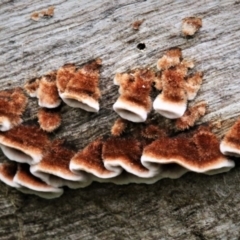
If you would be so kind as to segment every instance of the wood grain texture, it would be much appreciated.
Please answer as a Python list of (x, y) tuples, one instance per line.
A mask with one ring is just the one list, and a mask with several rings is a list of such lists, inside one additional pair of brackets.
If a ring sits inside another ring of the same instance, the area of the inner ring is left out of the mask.
[[(240, 1), (211, 1), (201, 0), (183, 1), (131, 0), (87, 1), (61, 0), (43, 1), (37, 0), (27, 1), (1, 0), (0, 5), (0, 79), (1, 89), (24, 85), (25, 80), (40, 76), (65, 64), (71, 62), (81, 65), (100, 56), (103, 61), (100, 87), (102, 92), (101, 109), (98, 114), (88, 113), (65, 106), (62, 111), (64, 125), (56, 132), (56, 137), (65, 137), (79, 149), (98, 136), (109, 133), (110, 127), (117, 116), (111, 109), (118, 96), (118, 89), (113, 84), (113, 77), (115, 73), (142, 66), (154, 66), (166, 49), (175, 46), (182, 47), (184, 57), (192, 59), (196, 62), (196, 70), (204, 71), (204, 83), (195, 101), (207, 100), (209, 105), (208, 113), (201, 121), (223, 120), (222, 128), (214, 130), (221, 138), (240, 114), (239, 74), (240, 70), (240, 27), (239, 23)], [(139, 185), (133, 184), (122, 186), (95, 183), (86, 189), (72, 190), (67, 189), (61, 198), (49, 201), (34, 196), (22, 194), (1, 184), (0, 193), (0, 239), (150, 239), (239, 239), (240, 217), (239, 213), (240, 205), (240, 182), (239, 166), (229, 173), (209, 176), (190, 173), (177, 180), (164, 179), (153, 185)], [(193, 39), (183, 38), (180, 33), (181, 19), (192, 15), (202, 17), (203, 26)], [(35, 11), (45, 9), (50, 6), (55, 6), (54, 18), (41, 19), (37, 22), (31, 20), (30, 15)], [(29, 103), (24, 119), (33, 119), (37, 111), (36, 100)], [(145, 19), (138, 32), (131, 28), (131, 23), (139, 19)], [(145, 43), (146, 47), (142, 52), (136, 47), (140, 43)], [(5, 159), (1, 154), (1, 160)]]

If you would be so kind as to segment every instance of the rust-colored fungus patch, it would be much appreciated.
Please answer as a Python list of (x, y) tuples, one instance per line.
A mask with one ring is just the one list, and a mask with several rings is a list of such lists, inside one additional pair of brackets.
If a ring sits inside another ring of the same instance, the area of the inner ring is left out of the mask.
[(72, 107), (81, 108), (87, 111), (94, 112), (99, 112), (99, 100), (101, 96), (100, 90), (98, 86), (99, 78), (99, 70), (102, 63), (101, 59), (97, 59), (87, 64), (78, 70), (74, 65), (70, 64), (64, 66), (58, 70), (57, 75), (57, 86), (59, 94), (63, 101), (67, 104)]
[(42, 108), (38, 110), (38, 121), (41, 128), (43, 130), (47, 132), (52, 132), (58, 128), (61, 124), (61, 118), (60, 111), (58, 110), (53, 110)]
[(187, 17), (182, 20), (182, 31), (183, 35), (188, 36), (193, 36), (202, 26), (202, 19), (197, 17)]

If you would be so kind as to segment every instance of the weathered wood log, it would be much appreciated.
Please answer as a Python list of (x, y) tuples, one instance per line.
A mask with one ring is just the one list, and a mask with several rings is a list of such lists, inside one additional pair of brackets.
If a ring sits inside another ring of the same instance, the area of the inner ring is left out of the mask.
[[(29, 18), (32, 13), (49, 7), (49, 1), (27, 1), (1, 0), (0, 5), (0, 73), (1, 90), (23, 85), (26, 80), (40, 76), (70, 62), (81, 65), (99, 56), (103, 61), (101, 72), (100, 88), (102, 92), (101, 109), (98, 114), (90, 113), (65, 106), (62, 111), (63, 125), (56, 133), (56, 137), (63, 137), (80, 149), (98, 136), (109, 133), (110, 127), (117, 117), (111, 108), (118, 96), (118, 89), (113, 84), (113, 77), (115, 73), (142, 66), (154, 66), (166, 49), (177, 46), (183, 49), (183, 55), (195, 61), (196, 69), (204, 72), (204, 83), (195, 101), (208, 100), (208, 113), (200, 122), (223, 120), (221, 129), (214, 129), (219, 138), (225, 133), (240, 114), (239, 74), (240, 42), (239, 13), (240, 7), (239, 1), (156, 1), (152, 0), (100, 1), (62, 1), (52, 0), (51, 4), (56, 8), (53, 18), (42, 18), (35, 22)], [(236, 239), (240, 238), (239, 193), (240, 185), (239, 166), (228, 173), (211, 176), (189, 173), (177, 180), (164, 179), (152, 185), (132, 184), (123, 186), (95, 183), (85, 189), (71, 190), (67, 189), (61, 198), (52, 200), (44, 200), (32, 195), (24, 195), (8, 187), (1, 183), (0, 198), (0, 239)], [(189, 16), (198, 16), (203, 18), (203, 26), (194, 38), (188, 39), (181, 36), (180, 28), (182, 19)], [(33, 119), (37, 111), (36, 100), (29, 103), (24, 119)], [(136, 20), (145, 19), (137, 32), (130, 25)], [(145, 43), (145, 48), (141, 51), (137, 47), (139, 43)], [(1, 154), (1, 161), (6, 158)]]

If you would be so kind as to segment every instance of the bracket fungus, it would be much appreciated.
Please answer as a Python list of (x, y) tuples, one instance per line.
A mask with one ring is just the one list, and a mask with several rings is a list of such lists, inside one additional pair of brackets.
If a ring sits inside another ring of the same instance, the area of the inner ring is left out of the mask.
[(222, 141), (221, 140), (220, 148), (221, 152), (225, 155), (234, 156), (239, 157), (240, 155), (240, 138), (239, 140), (240, 132), (240, 119), (238, 119), (225, 135)]
[(37, 97), (37, 91), (39, 87), (39, 83), (40, 79), (39, 78), (36, 78), (29, 80), (25, 83), (24, 88), (27, 93), (30, 97)]
[(61, 116), (59, 110), (55, 110), (43, 108), (39, 109), (38, 112), (37, 117), (38, 115), (38, 121), (41, 129), (47, 132), (52, 132), (58, 128), (61, 124)]
[(125, 130), (127, 126), (127, 121), (125, 119), (119, 118), (114, 122), (114, 123), (111, 129), (111, 133), (113, 136), (117, 136), (116, 137), (121, 135)]
[(102, 158), (102, 154), (103, 140), (101, 139), (96, 139), (85, 147), (85, 148), (74, 155), (70, 162), (70, 170), (75, 173), (78, 174), (84, 172), (89, 173), (97, 177), (102, 179), (115, 177), (121, 173), (122, 169), (121, 170), (120, 168), (118, 172), (114, 172), (107, 169), (104, 166)]
[(179, 64), (182, 58), (182, 52), (180, 48), (171, 48), (164, 54), (162, 58), (160, 58), (157, 62), (157, 67), (159, 70), (163, 70), (167, 69), (171, 67), (173, 67)]
[(59, 96), (56, 84), (56, 72), (52, 72), (42, 77), (39, 81), (39, 86), (37, 90), (37, 93), (38, 103), (40, 107), (52, 108), (56, 108), (57, 107), (61, 104), (61, 100)]
[(113, 107), (114, 111), (118, 113), (122, 118), (134, 122), (144, 122), (146, 119), (148, 114), (152, 108), (152, 102), (150, 96), (151, 89), (151, 85), (155, 76), (154, 72), (150, 70), (146, 69), (138, 69), (133, 73), (129, 74), (123, 73), (124, 74), (117, 73), (114, 79), (114, 83), (117, 85), (120, 85), (119, 90), (120, 96), (114, 104)]
[(30, 171), (33, 175), (39, 178), (43, 181), (52, 186), (57, 187), (67, 186), (70, 188), (76, 188), (89, 186), (88, 185), (92, 182), (87, 180), (86, 174), (82, 174), (80, 173), (76, 174), (70, 171), (69, 167), (70, 159), (74, 156), (75, 152), (64, 146), (64, 142), (61, 140), (55, 140), (51, 145), (47, 152), (44, 155), (41, 161), (37, 164), (31, 166)]
[(59, 94), (63, 101), (68, 105), (75, 108), (80, 108), (90, 112), (99, 112), (99, 100), (101, 96), (100, 90), (98, 86), (99, 78), (99, 69), (102, 63), (101, 59), (96, 60), (87, 64), (80, 69), (76, 69), (76, 65), (69, 64), (62, 67), (57, 71), (57, 85)]
[(162, 69), (162, 72), (157, 74), (156, 78), (154, 80), (156, 89), (162, 91), (156, 98), (153, 103), (153, 108), (159, 113), (163, 116), (167, 118), (174, 119), (182, 117), (187, 108), (187, 101), (195, 98), (197, 93), (200, 88), (202, 81), (202, 73), (197, 73), (191, 77), (187, 77), (188, 69), (194, 67), (193, 62), (185, 59), (181, 59), (181, 50), (177, 48), (177, 50), (172, 49), (168, 50), (166, 54), (159, 60), (157, 65), (159, 69)]
[(3, 162), (5, 163), (0, 163), (0, 180), (6, 184), (11, 187), (18, 188), (22, 187), (17, 183), (13, 181), (13, 180), (18, 168), (18, 166), (16, 162)]
[(35, 126), (20, 125), (16, 127), (9, 130), (10, 131), (0, 133), (0, 146), (4, 154), (8, 159), (22, 163), (35, 164), (39, 162), (42, 158), (44, 150), (50, 142), (47, 135), (39, 128)]
[(179, 165), (191, 171), (208, 174), (213, 174), (228, 171), (235, 166), (233, 161), (229, 160), (223, 155), (221, 153), (219, 149), (219, 144), (218, 140), (214, 134), (207, 128), (203, 127), (199, 127), (196, 131), (194, 131), (191, 137), (187, 136), (167, 137), (163, 137), (154, 141), (149, 145), (144, 148), (142, 158), (141, 156), (141, 161), (144, 166), (147, 164), (170, 164), (174, 163)]
[(122, 171), (122, 169), (139, 177), (146, 178), (154, 177), (159, 171), (152, 172), (147, 169), (141, 164), (140, 160), (142, 152), (143, 147), (140, 141), (132, 138), (114, 138), (114, 137), (106, 140), (103, 144), (102, 156), (104, 165), (107, 170), (118, 173)]
[(184, 36), (193, 36), (202, 26), (202, 19), (197, 17), (187, 17), (182, 20), (182, 32)]
[(28, 194), (34, 194), (41, 197), (48, 199), (59, 197), (64, 193), (63, 189), (54, 187), (44, 182), (40, 179), (32, 175), (29, 169), (30, 166), (27, 164), (18, 164), (18, 168), (16, 173), (13, 179), (13, 181), (21, 186), (18, 190)]
[(27, 99), (23, 92), (21, 88), (14, 88), (16, 89), (0, 91), (0, 131), (7, 131), (15, 126), (16, 126), (22, 123), (22, 121), (21, 116), (25, 109), (27, 104)]
[(194, 126), (196, 121), (198, 121), (200, 118), (201, 117), (205, 115), (206, 111), (207, 103), (204, 101), (203, 101), (196, 103), (196, 104), (189, 108), (187, 110), (181, 118), (177, 119), (175, 125), (176, 125), (176, 129), (179, 130), (183, 131), (184, 130)]

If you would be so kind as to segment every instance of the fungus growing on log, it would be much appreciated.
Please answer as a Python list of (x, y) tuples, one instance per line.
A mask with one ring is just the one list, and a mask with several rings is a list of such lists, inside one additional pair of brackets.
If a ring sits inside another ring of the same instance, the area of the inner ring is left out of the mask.
[(103, 140), (100, 139), (96, 139), (96, 140), (87, 145), (85, 148), (74, 155), (70, 162), (70, 170), (75, 173), (78, 174), (84, 172), (90, 173), (99, 178), (105, 179), (106, 178), (110, 178), (114, 177), (118, 175), (122, 172), (122, 169), (117, 169), (115, 172), (107, 169), (104, 166), (102, 155)]
[(30, 166), (27, 164), (18, 164), (18, 168), (16, 173), (13, 179), (13, 181), (21, 186), (23, 188), (19, 188), (19, 191), (29, 194), (34, 194), (41, 197), (48, 199), (56, 198), (61, 196), (64, 192), (63, 189), (54, 187), (47, 184), (40, 179), (32, 175), (29, 169)]
[(199, 72), (196, 72), (194, 75), (190, 76), (186, 79), (185, 88), (187, 95), (188, 100), (192, 100), (196, 97), (197, 93), (199, 90), (201, 86), (203, 79), (203, 73)]
[(101, 94), (98, 86), (99, 78), (99, 69), (102, 63), (101, 58), (87, 64), (80, 69), (76, 69), (75, 65), (69, 64), (62, 67), (58, 70), (57, 75), (57, 85), (59, 94), (63, 101), (68, 105), (75, 108), (81, 108), (87, 111), (94, 112), (99, 112), (99, 101)]
[(35, 164), (39, 162), (42, 158), (44, 150), (50, 142), (47, 135), (39, 128), (35, 126), (20, 125), (16, 127), (9, 130), (10, 131), (0, 133), (0, 146), (5, 156), (9, 158), (10, 160), (15, 161), (22, 163)]
[(204, 101), (202, 101), (197, 103), (188, 109), (187, 110), (181, 118), (177, 119), (175, 124), (177, 130), (185, 130), (189, 128), (194, 126), (196, 121), (198, 121), (200, 118), (201, 117), (205, 115), (206, 111), (207, 103)]
[(55, 140), (51, 145), (47, 152), (44, 155), (41, 161), (37, 164), (30, 167), (30, 172), (35, 176), (39, 178), (43, 181), (52, 186), (57, 187), (67, 186), (70, 188), (75, 188), (84, 187), (90, 184), (92, 182), (87, 180), (87, 174), (79, 174), (81, 173), (76, 174), (70, 171), (69, 167), (70, 159), (74, 156), (75, 152), (64, 146), (64, 140)]
[(16, 162), (3, 162), (5, 163), (0, 163), (0, 180), (6, 184), (11, 187), (18, 188), (22, 187), (17, 183), (13, 181), (15, 175), (17, 171), (18, 165)]
[(38, 12), (35, 12), (31, 14), (30, 18), (35, 21), (39, 21), (40, 18), (47, 17), (53, 17), (54, 15), (54, 11), (55, 7), (52, 6), (47, 9), (44, 9)]
[(39, 106), (49, 108), (54, 108), (58, 107), (61, 103), (61, 100), (58, 94), (58, 92), (56, 84), (56, 72), (52, 72), (42, 77), (39, 81), (39, 86), (37, 90), (37, 94), (38, 102)]
[(131, 24), (133, 29), (135, 30), (139, 30), (139, 29), (141, 25), (144, 21), (144, 19), (140, 20), (137, 20), (135, 21)]
[(187, 17), (182, 20), (182, 31), (183, 35), (188, 36), (193, 36), (202, 26), (202, 20), (201, 18), (193, 17)]
[(221, 152), (225, 155), (234, 156), (239, 157), (240, 155), (240, 119), (238, 119), (225, 135), (222, 141), (221, 140), (220, 148)]
[(142, 165), (140, 160), (143, 146), (138, 140), (131, 138), (127, 139), (121, 138), (108, 138), (103, 144), (102, 156), (105, 168), (111, 171), (119, 173), (123, 169), (130, 173), (131, 173), (137, 176), (145, 178), (154, 177), (159, 172), (152, 172), (147, 169)]
[(171, 67), (173, 67), (179, 64), (182, 58), (182, 52), (180, 48), (171, 48), (164, 54), (162, 58), (160, 58), (157, 62), (157, 67), (159, 70), (163, 70), (167, 69)]
[(43, 108), (42, 108), (38, 110), (38, 121), (41, 129), (47, 132), (52, 132), (58, 128), (61, 124), (61, 116), (59, 110), (55, 110)]
[(154, 141), (149, 145), (144, 148), (143, 154), (141, 160), (142, 164), (146, 167), (146, 164), (168, 164), (173, 163), (178, 164), (183, 167), (191, 171), (200, 173), (213, 174), (228, 171), (234, 167), (234, 162), (228, 159), (223, 155), (221, 153), (219, 149), (219, 144), (218, 140), (214, 134), (207, 128), (199, 127), (193, 134), (192, 136), (187, 136), (181, 135), (177, 137), (163, 137)]
[(165, 117), (172, 119), (178, 118), (182, 116), (184, 113), (187, 107), (187, 96), (184, 88), (185, 86), (185, 80), (183, 74), (179, 73), (176, 68), (170, 68), (172, 69), (165, 70), (162, 74), (161, 81), (162, 79), (162, 93), (157, 96), (153, 103), (153, 108), (159, 113)]
[(153, 107), (156, 111), (162, 115), (167, 118), (174, 119), (182, 117), (187, 108), (187, 101), (195, 98), (197, 93), (200, 88), (202, 81), (202, 73), (197, 72), (193, 76), (189, 76), (186, 81), (188, 69), (194, 67), (194, 63), (190, 60), (182, 59), (181, 49), (177, 48), (168, 50), (166, 54), (157, 62), (157, 67), (163, 71), (157, 74), (154, 80), (156, 90), (162, 91), (156, 98), (153, 103)]
[(111, 129), (111, 133), (112, 135), (118, 137), (116, 136), (120, 136), (123, 133), (127, 126), (127, 121), (123, 119), (120, 118), (116, 120), (113, 125)]
[(23, 92), (21, 88), (15, 88), (15, 89), (0, 91), (0, 131), (7, 131), (13, 127), (18, 125), (23, 122), (22, 121), (21, 116), (25, 109), (27, 104), (27, 99)]
[(146, 69), (137, 69), (134, 73), (130, 74), (122, 73), (124, 74), (116, 74), (114, 81), (115, 84), (120, 85), (119, 92), (121, 94), (113, 106), (114, 111), (115, 111), (124, 119), (134, 122), (144, 122), (146, 119), (148, 114), (152, 108), (152, 104), (150, 96), (151, 89), (151, 85), (155, 76), (154, 72), (150, 70)]
[(37, 97), (37, 91), (39, 87), (39, 83), (40, 79), (38, 78), (34, 78), (36, 79), (32, 79), (26, 82), (24, 86), (24, 88), (27, 93), (30, 97)]

